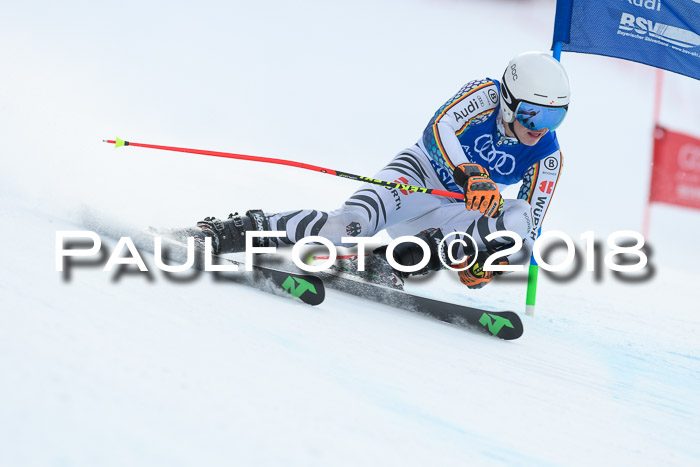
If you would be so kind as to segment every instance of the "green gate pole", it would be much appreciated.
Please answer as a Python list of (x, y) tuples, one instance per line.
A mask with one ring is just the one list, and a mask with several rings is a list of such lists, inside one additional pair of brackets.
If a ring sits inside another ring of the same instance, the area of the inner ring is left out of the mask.
[[(528, 280), (526, 300), (526, 315), (530, 316), (534, 316), (536, 300), (537, 287), (538, 273), (539, 267), (533, 255), (531, 257), (528, 274)], [(541, 232), (540, 228), (538, 231), (538, 238)]]
[[(534, 316), (536, 299), (538, 274), (539, 267), (533, 255), (531, 257), (528, 275), (528, 280), (526, 300), (526, 315), (530, 316)], [(554, 43), (553, 50), (553, 56), (556, 60), (560, 61), (563, 42), (558, 41)], [(539, 238), (541, 232), (541, 228), (539, 228), (537, 237)]]

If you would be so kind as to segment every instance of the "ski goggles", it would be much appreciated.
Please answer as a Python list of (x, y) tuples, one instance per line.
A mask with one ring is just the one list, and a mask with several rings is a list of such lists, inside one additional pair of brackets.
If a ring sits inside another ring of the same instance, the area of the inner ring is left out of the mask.
[(516, 110), (516, 118), (523, 126), (529, 130), (538, 130), (546, 128), (550, 131), (555, 130), (563, 121), (567, 113), (568, 106), (560, 107), (552, 107), (521, 101)]

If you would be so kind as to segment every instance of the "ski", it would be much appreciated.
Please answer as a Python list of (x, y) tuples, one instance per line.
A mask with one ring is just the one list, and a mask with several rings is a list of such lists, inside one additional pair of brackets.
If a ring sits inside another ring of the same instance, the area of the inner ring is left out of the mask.
[[(441, 321), (475, 329), (490, 335), (506, 340), (513, 340), (522, 336), (524, 329), (521, 319), (517, 313), (510, 311), (491, 311), (430, 298), (401, 290), (366, 282), (358, 276), (345, 272), (332, 271), (313, 273), (320, 278), (326, 287), (376, 302), (385, 304), (397, 308), (426, 315)], [(265, 261), (274, 261), (270, 255), (264, 255)]]
[[(320, 305), (326, 296), (323, 282), (317, 277), (306, 273), (294, 272), (263, 265), (253, 265), (253, 271), (245, 271), (245, 263), (224, 256), (212, 255), (212, 264), (227, 265), (236, 265), (239, 271), (212, 271), (215, 280), (232, 282), (244, 285), (277, 295), (292, 297), (310, 305)], [(83, 215), (83, 225), (100, 234), (116, 239), (126, 236), (130, 238), (137, 250), (151, 253), (155, 252), (154, 237), (161, 237), (162, 246), (161, 251), (163, 259), (176, 264), (183, 264), (188, 260), (187, 243), (182, 234), (191, 232), (191, 229), (158, 229), (150, 227), (145, 231), (110, 219), (106, 219), (90, 211), (86, 211)], [(196, 247), (193, 268), (204, 272), (206, 263), (203, 250)], [(174, 276), (170, 276), (177, 280), (184, 280)]]
[[(223, 265), (232, 265), (237, 267), (238, 271), (231, 272), (225, 271), (213, 271), (217, 278), (233, 281), (266, 291), (266, 285), (272, 285), (272, 290), (268, 290), (278, 295), (287, 295), (298, 299), (305, 303), (313, 306), (321, 304), (326, 296), (323, 281), (314, 275), (287, 271), (272, 267), (257, 265), (252, 266), (253, 271), (245, 272), (245, 263), (224, 256), (212, 255), (212, 264)], [(163, 256), (175, 262), (185, 262), (187, 257), (187, 244), (171, 236), (173, 232), (164, 232), (151, 228), (148, 233), (152, 237), (162, 237)], [(203, 271), (205, 266), (204, 251), (195, 248), (195, 257), (194, 268)]]
[(360, 280), (324, 272), (316, 274), (323, 280), (325, 285), (330, 288), (405, 310), (424, 314), (445, 322), (471, 327), (505, 340), (511, 340), (519, 338), (523, 333), (524, 329), (520, 318), (516, 313), (509, 311), (489, 311), (430, 298), (391, 288), (380, 285), (368, 283)]

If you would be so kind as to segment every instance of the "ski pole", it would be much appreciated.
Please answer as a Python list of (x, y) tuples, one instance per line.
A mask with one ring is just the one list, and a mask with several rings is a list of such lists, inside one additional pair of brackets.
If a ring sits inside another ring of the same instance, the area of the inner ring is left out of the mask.
[(352, 180), (359, 181), (401, 190), (423, 193), (464, 200), (464, 195), (460, 193), (404, 184), (397, 182), (384, 181), (317, 166), (289, 160), (213, 151), (165, 146), (131, 142), (117, 138), (114, 140), (103, 140), (103, 142), (114, 144), (116, 148), (123, 146), (131, 146), (195, 154), (234, 159), (262, 162), (296, 167), (336, 176)]

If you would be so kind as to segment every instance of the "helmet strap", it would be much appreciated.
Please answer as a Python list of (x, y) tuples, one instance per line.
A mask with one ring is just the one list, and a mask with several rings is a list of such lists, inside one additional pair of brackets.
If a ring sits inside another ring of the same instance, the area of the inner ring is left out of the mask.
[[(508, 138), (515, 139), (518, 143), (522, 143), (520, 140), (515, 132), (514, 125), (515, 119), (511, 122), (507, 122), (501, 114), (500, 118), (500, 122), (497, 126), (499, 131), (503, 131), (503, 137)], [(509, 136), (506, 131), (506, 127), (511, 132), (512, 136)]]
[(515, 133), (514, 124), (515, 120), (511, 122), (509, 122), (507, 123), (508, 127), (513, 135), (514, 138), (520, 143), (521, 143), (520, 139), (518, 137), (516, 131)]

